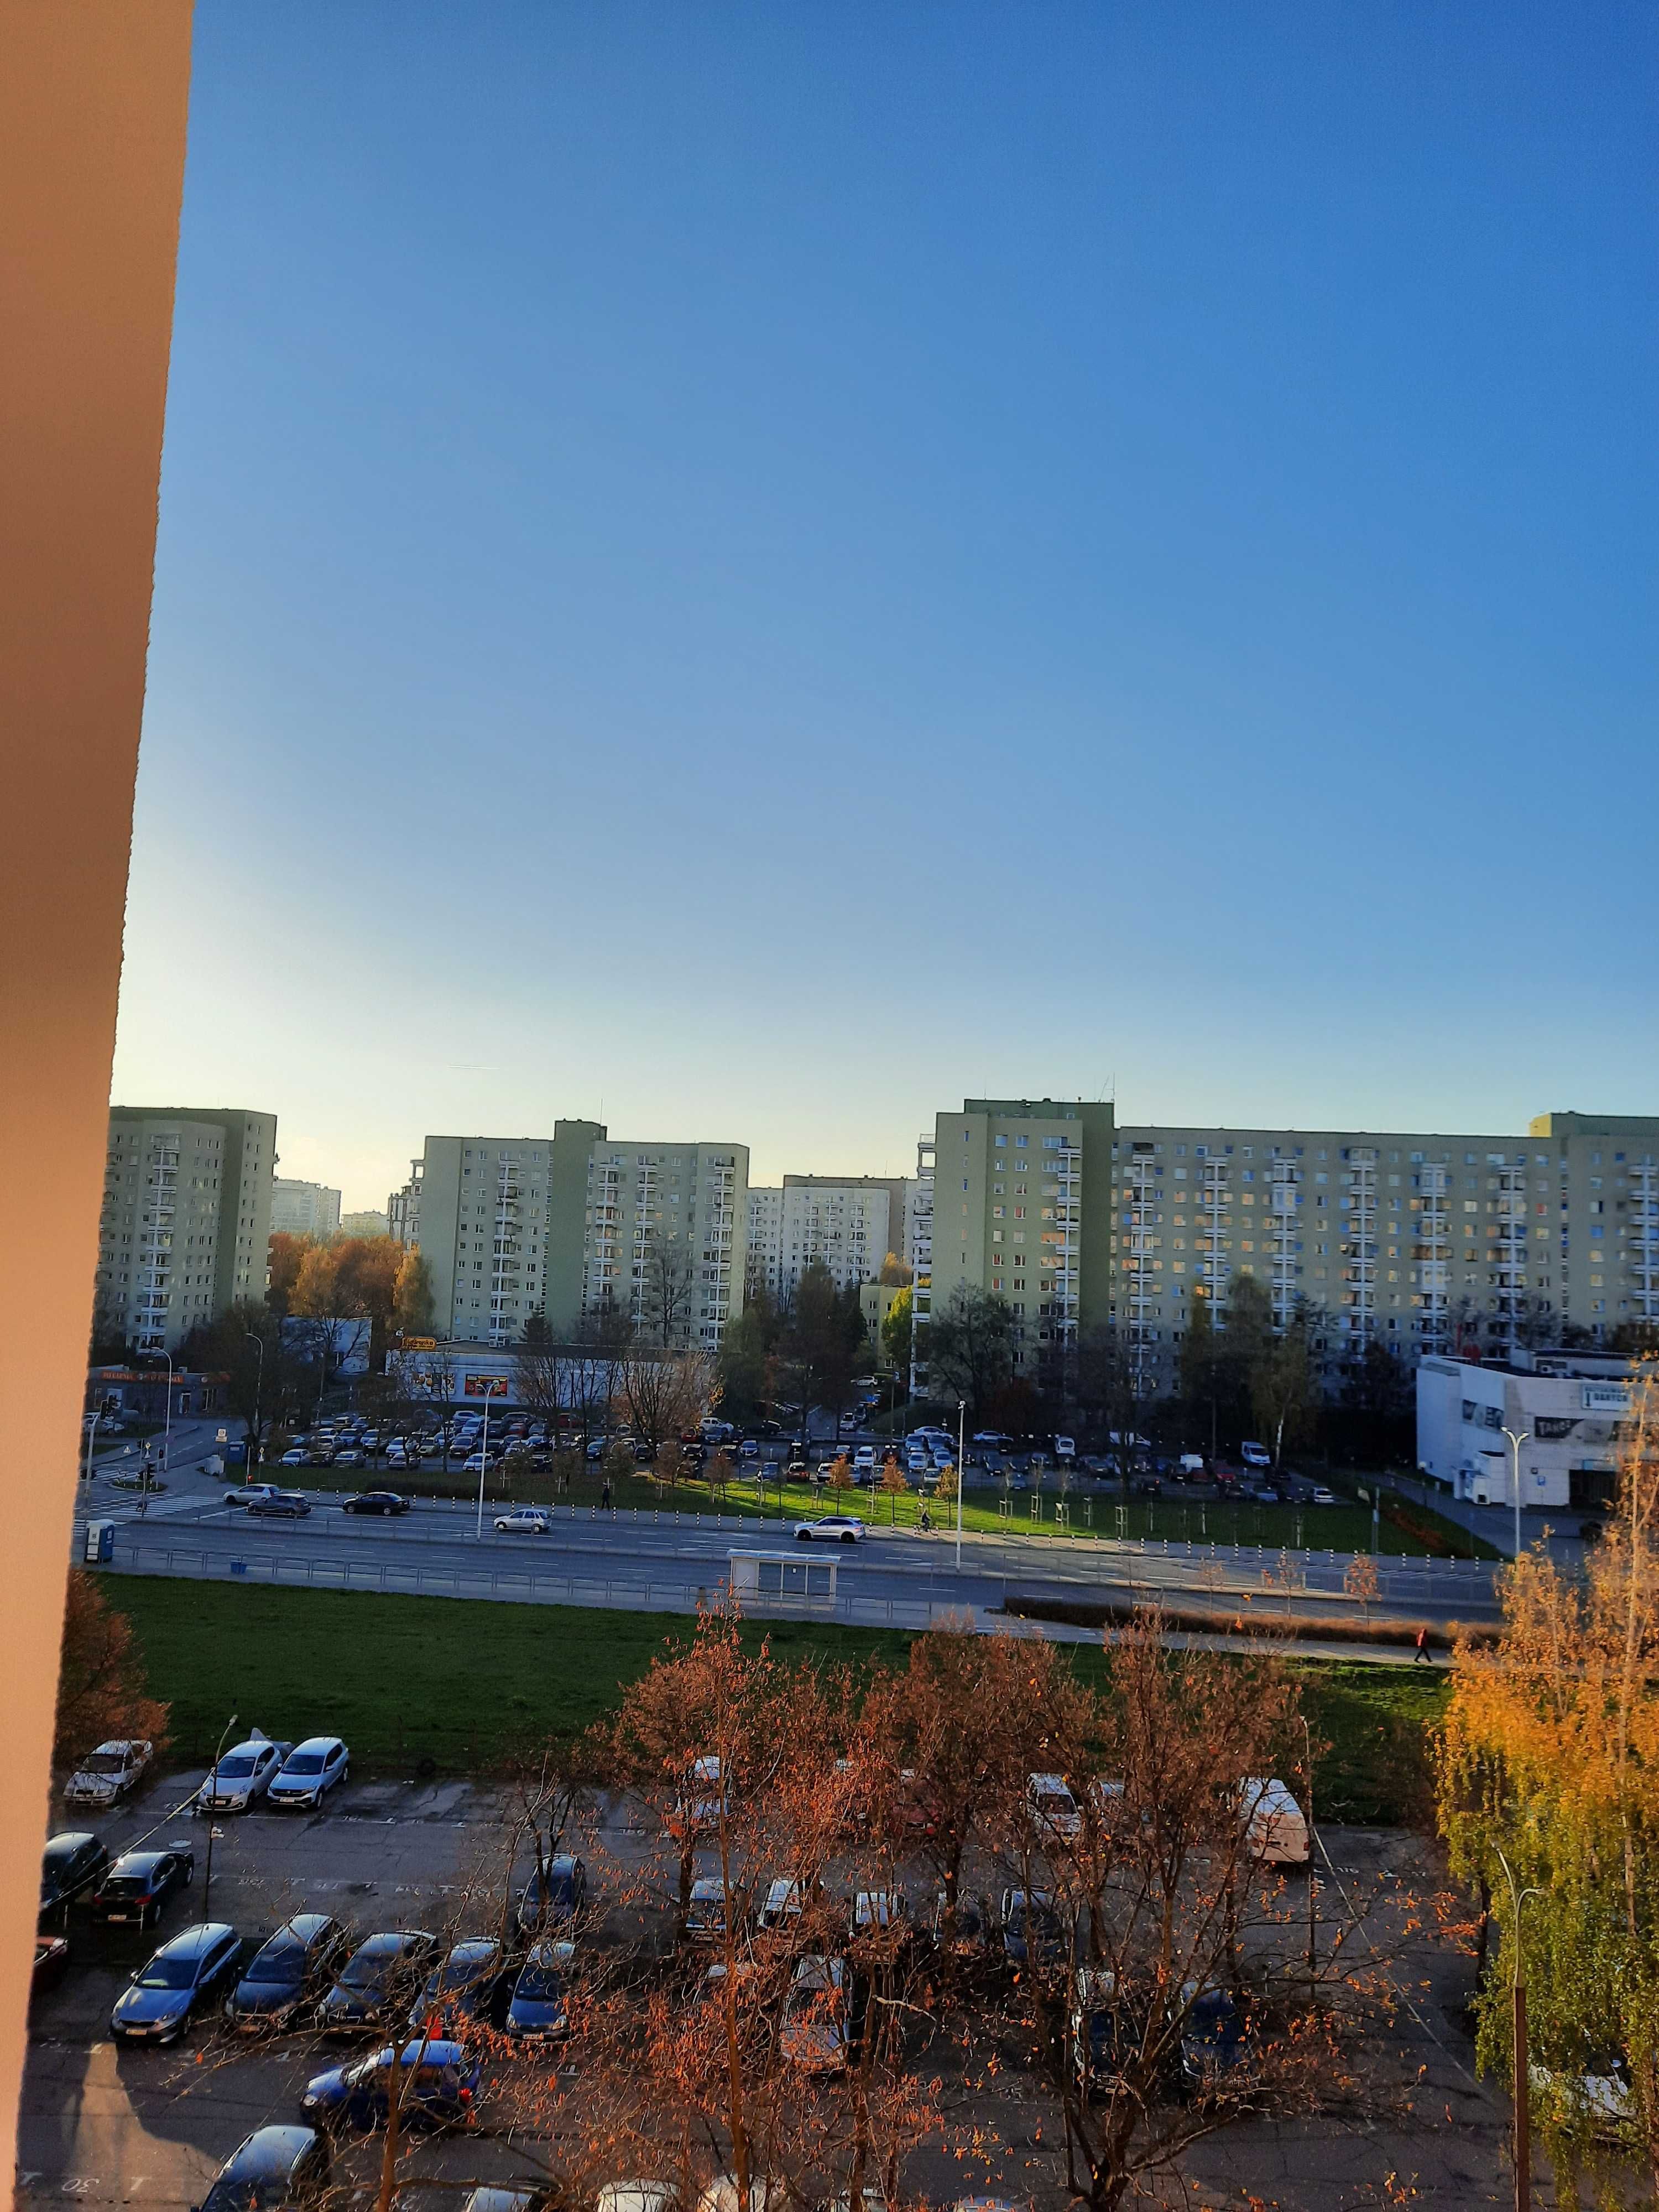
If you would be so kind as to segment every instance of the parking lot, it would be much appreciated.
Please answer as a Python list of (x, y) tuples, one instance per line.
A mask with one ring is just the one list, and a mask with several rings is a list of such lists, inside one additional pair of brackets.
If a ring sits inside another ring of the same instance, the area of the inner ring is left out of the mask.
[[(1394, 1996), (1352, 2023), (1346, 2081), (1315, 2112), (1286, 2120), (1243, 2118), (1196, 2147), (1184, 2164), (1197, 2201), (1334, 2208), (1419, 2199), (1462, 2206), (1508, 2201), (1503, 2158), (1507, 2107), (1474, 2079), (1471, 2048), (1456, 2017), (1468, 1971), (1454, 1942), (1427, 1931), (1401, 1944), (1403, 1902), (1431, 1877), (1419, 1844), (1400, 1832), (1333, 1829), (1324, 1833), (1316, 1899), (1327, 1929), (1340, 1923), (1357, 1954), (1373, 1943), (1392, 1960), (1382, 1979)], [(64, 1982), (35, 2002), (20, 2142), (25, 2197), (194, 2205), (222, 2160), (257, 2125), (299, 2118), (298, 2097), (309, 2075), (352, 2053), (307, 2032), (246, 2045), (210, 2021), (172, 2051), (116, 2047), (106, 2031), (112, 2002), (153, 1946), (202, 1915), (207, 1821), (179, 1813), (200, 1773), (166, 1777), (115, 1816), (55, 1818), (52, 1827), (94, 1826), (113, 1851), (138, 1841), (185, 1840), (196, 1850), (196, 1879), (152, 1935), (96, 1928), (80, 1906), (68, 1915), (72, 1960)], [(255, 1811), (216, 1820), (210, 1910), (253, 1943), (303, 1906), (336, 1915), (355, 1932), (417, 1926), (453, 1936), (495, 1928), (509, 1871), (512, 1800), (506, 1791), (415, 1779), (344, 1784), (319, 1815)], [(906, 2188), (936, 2203), (978, 2188), (1042, 2205), (1064, 2199), (1057, 2115), (1023, 2058), (1021, 2039), (988, 1998), (985, 2016), (964, 2039), (927, 2042), (922, 2058), (944, 2106), (972, 2104), (978, 2135), (968, 2160), (925, 2143), (907, 2161)], [(488, 2056), (477, 2134), (422, 2140), (407, 2164), (405, 2184), (535, 2179), (582, 2096), (580, 2051), (574, 2048), (556, 2062)], [(601, 1800), (570, 1842), (586, 1856), (604, 1941), (607, 1899), (629, 1900), (609, 1921), (635, 1936), (674, 1885), (673, 1856), (656, 1823), (629, 1799)], [(368, 2189), (377, 2170), (378, 2144), (357, 2142), (337, 2160), (337, 2178)], [(514, 2075), (538, 2066), (550, 2087), (529, 2104), (515, 2091)], [(1308, 1875), (1288, 1876), (1287, 1923), (1301, 1924)], [(925, 1909), (931, 1883), (920, 1864), (904, 1873), (915, 1904)], [(981, 1867), (969, 1877), (993, 1887), (995, 1870)]]

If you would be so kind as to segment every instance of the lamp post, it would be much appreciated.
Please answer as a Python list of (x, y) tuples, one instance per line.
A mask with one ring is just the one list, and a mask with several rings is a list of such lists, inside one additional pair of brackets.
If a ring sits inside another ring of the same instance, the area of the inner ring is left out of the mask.
[(1526, 1993), (1521, 1940), (1521, 1911), (1524, 1901), (1540, 1893), (1534, 1888), (1520, 1889), (1503, 1850), (1496, 1850), (1510, 1892), (1513, 1914), (1512, 2009), (1515, 2195), (1516, 2212), (1530, 2212), (1529, 2059), (1528, 2051)]
[(1521, 1491), (1519, 1470), (1519, 1452), (1522, 1443), (1530, 1439), (1531, 1431), (1513, 1431), (1505, 1426), (1502, 1431), (1510, 1443), (1511, 1459), (1515, 1557), (1518, 1561), (1522, 1552), (1521, 1512)]
[[(206, 1923), (210, 1917), (210, 1890), (212, 1873), (213, 1842), (219, 1832), (214, 1822), (212, 1808), (210, 1804), (206, 1808), (209, 1819), (208, 1838), (203, 1896), (203, 1923)], [(233, 1714), (228, 1721), (220, 1738), (204, 1788), (210, 1788), (216, 1783), (217, 1768), (227, 1738), (238, 1723), (238, 1717)]]
[[(263, 1373), (264, 1340), (262, 1336), (245, 1328), (245, 1338), (255, 1345), (258, 1359), (252, 1448), (254, 1458), (257, 1462), (259, 1448), (263, 1388)], [(252, 1479), (252, 1463), (245, 1468), (245, 1481)]]
[[(173, 1391), (173, 1361), (171, 1353), (164, 1350), (162, 1356), (166, 1359), (167, 1372), (167, 1394), (164, 1404), (164, 1434), (162, 1451), (162, 1474), (164, 1488), (170, 1465), (170, 1429), (171, 1410)], [(148, 1485), (141, 1497), (140, 1515), (143, 1515), (147, 1510)]]
[(102, 1415), (102, 1407), (94, 1411), (88, 1427), (82, 1480), (88, 1481), (91, 1480), (94, 1448), (97, 1425)]
[(956, 1571), (960, 1574), (962, 1565), (963, 1501), (965, 1468), (965, 1400), (958, 1400), (958, 1456), (957, 1468), (956, 1525)]
[(484, 1498), (484, 1490), (488, 1462), (488, 1436), (490, 1399), (494, 1377), (486, 1376), (484, 1379), (484, 1400), (482, 1449), (480, 1454), (480, 1462), (476, 1539), (481, 1541)]

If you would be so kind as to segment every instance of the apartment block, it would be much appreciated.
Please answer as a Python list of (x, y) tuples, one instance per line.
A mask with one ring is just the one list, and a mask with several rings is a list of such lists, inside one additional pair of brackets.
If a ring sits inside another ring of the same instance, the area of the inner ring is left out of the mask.
[(1546, 1115), (1532, 1121), (1528, 1135), (1121, 1126), (1111, 1162), (1111, 1314), (1149, 1395), (1171, 1388), (1194, 1296), (1224, 1301), (1239, 1275), (1260, 1281), (1281, 1326), (1302, 1304), (1317, 1316), (1332, 1350), (1352, 1358), (1378, 1340), (1408, 1358), (1545, 1340), (1565, 1327), (1601, 1340), (1620, 1323), (1659, 1320), (1659, 1118)]
[(583, 1225), (581, 1313), (622, 1312), (650, 1340), (712, 1350), (743, 1302), (748, 1231), (748, 1149), (737, 1144), (614, 1139), (601, 1132), (588, 1147)]
[(543, 1138), (428, 1136), (419, 1176), (419, 1249), (428, 1266), (434, 1302), (434, 1326), (439, 1335), (465, 1341), (505, 1343), (518, 1340), (531, 1316), (544, 1315), (549, 1263), (550, 1139)]
[[(1109, 1202), (1115, 1120), (1111, 1104), (1045, 1100), (967, 1099), (961, 1112), (938, 1115), (932, 1145), (932, 1211), (925, 1217), (913, 1200), (912, 1244), (919, 1315), (938, 1313), (960, 1285), (1004, 1297), (1015, 1315), (1015, 1368), (1033, 1376), (1047, 1357), (1067, 1352), (1082, 1328), (1109, 1317), (1111, 1297)], [(921, 1266), (917, 1231), (926, 1218), (927, 1267)], [(927, 1171), (919, 1158), (919, 1182)]]
[(340, 1220), (341, 1231), (349, 1237), (368, 1239), (386, 1238), (390, 1233), (389, 1212), (375, 1209), (363, 1209), (343, 1214)]
[(94, 1298), (97, 1331), (122, 1336), (141, 1352), (171, 1352), (191, 1328), (210, 1320), (237, 1301), (264, 1296), (276, 1156), (276, 1116), (243, 1109), (112, 1107)]
[(740, 1309), (746, 1243), (747, 1148), (737, 1145), (611, 1139), (600, 1122), (558, 1120), (551, 1138), (429, 1137), (409, 1183), (388, 1207), (395, 1224), (410, 1229), (431, 1276), (436, 1332), (453, 1340), (502, 1345), (520, 1340), (530, 1319), (544, 1319), (556, 1336), (568, 1337), (585, 1317), (620, 1311), (646, 1336), (712, 1349), (730, 1316)]
[(336, 1233), (341, 1226), (342, 1192), (314, 1182), (275, 1177), (272, 1185), (271, 1232), (326, 1238)]
[(411, 1160), (411, 1176), (404, 1186), (389, 1194), (386, 1210), (389, 1234), (405, 1248), (417, 1248), (420, 1243), (420, 1199), (424, 1157)]
[(787, 1174), (781, 1187), (750, 1187), (746, 1281), (750, 1289), (763, 1287), (777, 1303), (787, 1302), (805, 1268), (816, 1262), (824, 1266), (839, 1290), (875, 1279), (888, 1253), (902, 1250), (906, 1183), (903, 1178), (845, 1177)]

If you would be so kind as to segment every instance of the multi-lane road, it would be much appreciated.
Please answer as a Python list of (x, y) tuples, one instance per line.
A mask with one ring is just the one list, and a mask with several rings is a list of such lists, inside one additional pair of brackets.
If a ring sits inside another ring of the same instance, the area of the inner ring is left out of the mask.
[[(856, 1547), (797, 1544), (793, 1523), (734, 1516), (561, 1507), (547, 1535), (498, 1534), (487, 1505), (480, 1530), (475, 1506), (418, 1499), (408, 1516), (392, 1520), (345, 1514), (331, 1492), (312, 1492), (313, 1512), (302, 1521), (265, 1520), (224, 1502), (226, 1485), (201, 1470), (213, 1444), (211, 1431), (175, 1441), (169, 1492), (140, 1516), (136, 1500), (95, 1480), (79, 1514), (116, 1520), (116, 1567), (178, 1574), (604, 1604), (634, 1609), (689, 1610), (726, 1583), (733, 1550), (835, 1560), (838, 1618), (914, 1627), (946, 1610), (1000, 1611), (1010, 1595), (1073, 1601), (1166, 1593), (1194, 1600), (1263, 1602), (1264, 1575), (1271, 1577), (1274, 1607), (1340, 1609), (1346, 1556), (1310, 1552), (1292, 1556), (1305, 1589), (1283, 1592), (1280, 1553), (1086, 1538), (965, 1534), (881, 1528), (871, 1505), (871, 1534)], [(1490, 1569), (1469, 1561), (1383, 1570), (1381, 1610), (1439, 1620), (1484, 1616), (1493, 1609)]]

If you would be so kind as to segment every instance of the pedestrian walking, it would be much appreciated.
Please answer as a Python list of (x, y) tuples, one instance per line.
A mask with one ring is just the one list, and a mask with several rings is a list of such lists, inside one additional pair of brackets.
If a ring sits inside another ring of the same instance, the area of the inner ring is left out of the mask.
[(1413, 1664), (1419, 1663), (1431, 1663), (1429, 1652), (1426, 1625), (1420, 1626), (1417, 1635)]
[(608, 1510), (611, 1508), (612, 1492), (611, 1480), (607, 1477), (603, 1483), (601, 1495), (601, 1509)]

